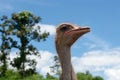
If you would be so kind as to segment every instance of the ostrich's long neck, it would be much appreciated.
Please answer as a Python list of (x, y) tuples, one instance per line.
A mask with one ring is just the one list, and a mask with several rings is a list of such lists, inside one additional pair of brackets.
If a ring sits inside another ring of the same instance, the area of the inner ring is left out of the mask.
[(60, 78), (60, 80), (77, 80), (76, 76), (72, 67), (71, 60), (71, 58), (70, 47), (66, 46), (58, 46), (60, 45), (56, 46), (58, 55), (59, 55), (61, 66), (62, 70), (62, 74)]

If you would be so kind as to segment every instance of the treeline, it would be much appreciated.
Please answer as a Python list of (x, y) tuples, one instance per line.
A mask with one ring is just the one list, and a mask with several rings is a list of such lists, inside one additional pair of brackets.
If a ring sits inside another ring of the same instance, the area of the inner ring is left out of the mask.
[[(20, 74), (19, 73), (19, 72), (12, 70), (7, 70), (6, 72), (6, 76), (4, 76), (0, 77), (0, 80), (59, 80), (59, 78), (57, 77), (52, 76), (48, 73), (47, 72), (46, 76), (43, 76), (37, 73), (35, 74), (33, 74), (29, 76), (27, 76), (22, 79), (21, 78)], [(99, 76), (92, 76), (88, 71), (85, 73), (77, 73), (78, 80), (103, 80), (103, 78)]]
[[(41, 33), (40, 28), (40, 26), (36, 26), (36, 24), (37, 24), (41, 21), (41, 17), (35, 15), (28, 11), (22, 11), (24, 12), (14, 13), (9, 17), (5, 15), (1, 16), (0, 19), (0, 80), (58, 80), (58, 77), (51, 76), (48, 72), (44, 77), (36, 72), (36, 66), (37, 62), (33, 59), (28, 58), (27, 56), (32, 56), (32, 55), (41, 57), (40, 56), (40, 54), (38, 50), (32, 43), (32, 41), (40, 42), (41, 41), (45, 41), (49, 34), (48, 32)], [(103, 80), (102, 78), (98, 76), (99, 77), (94, 77), (88, 72), (84, 73), (79, 73), (77, 74), (78, 78), (78, 80)], [(59, 67), (59, 62), (57, 58), (57, 57), (54, 58), (55, 64), (56, 65), (51, 66), (51, 68), (53, 71), (56, 70), (55, 73), (59, 76), (60, 74)], [(9, 56), (11, 54), (12, 54), (12, 50), (15, 50), (17, 55), (12, 61)], [(8, 69), (8, 68), (10, 65), (16, 69), (14, 70)], [(29, 65), (29, 68), (25, 68), (28, 67)]]

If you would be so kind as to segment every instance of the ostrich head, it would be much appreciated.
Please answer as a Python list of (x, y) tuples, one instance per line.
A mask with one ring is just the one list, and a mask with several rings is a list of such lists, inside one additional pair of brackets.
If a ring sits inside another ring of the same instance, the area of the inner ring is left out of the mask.
[(76, 25), (75, 25), (68, 23), (64, 23), (62, 24), (61, 24), (57, 27), (56, 32), (56, 45), (69, 46), (69, 47), (80, 37), (84, 34), (90, 31), (90, 28), (86, 27), (87, 28), (82, 28)]

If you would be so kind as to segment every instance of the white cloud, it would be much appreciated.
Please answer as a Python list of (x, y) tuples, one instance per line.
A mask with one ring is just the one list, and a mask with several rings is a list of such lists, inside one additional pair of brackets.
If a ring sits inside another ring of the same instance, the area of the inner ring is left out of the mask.
[(105, 75), (103, 76), (104, 78), (107, 77), (107, 80), (120, 80), (120, 75), (119, 77), (120, 71), (120, 48), (112, 48), (108, 50), (104, 50), (90, 51), (88, 52), (83, 54), (83, 56), (79, 57), (73, 57), (72, 60), (74, 67), (75, 71), (78, 72), (80, 71), (85, 72), (87, 70), (88, 70), (93, 73), (99, 73), (100, 76), (101, 72)]
[(54, 25), (44, 24), (38, 24), (34, 26), (40, 26), (40, 29), (42, 33), (45, 32), (45, 31), (50, 33), (50, 35), (54, 35), (56, 30), (56, 29)]
[[(110, 66), (112, 63), (114, 65), (120, 63), (120, 58), (119, 60), (120, 54), (120, 52), (119, 51), (115, 51), (113, 50), (115, 49), (111, 49), (114, 51), (109, 50), (110, 51), (92, 51), (84, 54), (82, 58), (81, 57), (82, 62), (83, 60), (85, 64), (86, 63), (85, 65), (88, 65), (89, 67), (89, 65), (101, 67), (102, 66)], [(115, 54), (116, 54), (116, 55), (115, 56)], [(109, 60), (109, 61), (108, 62), (108, 60)], [(88, 63), (88, 61), (89, 61), (89, 62)], [(89, 63), (90, 62), (92, 63)]]
[(50, 69), (50, 65), (51, 66), (53, 62), (53, 58), (55, 55), (50, 52), (46, 51), (40, 51), (41, 55), (41, 59), (37, 59), (37, 64), (38, 62), (37, 66), (37, 70), (44, 75), (46, 75), (47, 72), (51, 73)]
[(120, 75), (119, 77), (120, 73), (120, 68), (118, 69), (109, 69), (105, 70), (105, 73), (108, 79), (106, 80), (120, 80)]

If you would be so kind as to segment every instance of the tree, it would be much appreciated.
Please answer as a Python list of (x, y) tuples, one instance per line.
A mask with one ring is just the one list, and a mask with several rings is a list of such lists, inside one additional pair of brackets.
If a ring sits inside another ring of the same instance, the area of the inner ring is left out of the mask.
[(10, 21), (7, 16), (2, 16), (0, 19), (0, 41), (1, 39), (0, 48), (0, 76), (5, 76), (5, 75), (7, 68), (7, 61), (9, 58), (8, 59), (8, 54), (9, 54), (12, 47), (14, 43), (13, 39), (11, 38), (10, 33), (11, 29), (9, 28), (10, 24), (11, 26)]
[(103, 80), (103, 78), (99, 76), (97, 76), (92, 79), (94, 80)]
[[(27, 75), (30, 74), (34, 74), (36, 70), (36, 64), (37, 64), (35, 60), (33, 59), (28, 58), (27, 56), (33, 55), (38, 56), (40, 55), (39, 51), (37, 49), (31, 42), (32, 41), (41, 42), (39, 41), (43, 40), (45, 41), (49, 34), (48, 32), (41, 33), (40, 30), (40, 26), (35, 26), (41, 19), (40, 17), (36, 16), (31, 13), (27, 11), (24, 11), (19, 13), (14, 13), (10, 16), (12, 17), (8, 19), (7, 16), (3, 16), (5, 17), (1, 18), (1, 22), (4, 22), (0, 24), (0, 31), (2, 36), (1, 51), (2, 55), (0, 56), (1, 62), (3, 59), (3, 63), (5, 63), (4, 67), (5, 65), (6, 67), (6, 54), (7, 54), (11, 51), (7, 51), (12, 48), (16, 48), (18, 50), (17, 55), (18, 55), (12, 62), (11, 60), (11, 65), (16, 68), (17, 68), (22, 77), (23, 78), (27, 73)], [(26, 66), (29, 66), (28, 70), (27, 68), (26, 70)], [(6, 36), (10, 35), (10, 37), (8, 37)]]
[(58, 56), (54, 56), (54, 60), (53, 63), (54, 63), (51, 67), (50, 65), (51, 72), (55, 73), (56, 76), (59, 77), (61, 73), (60, 64)]

